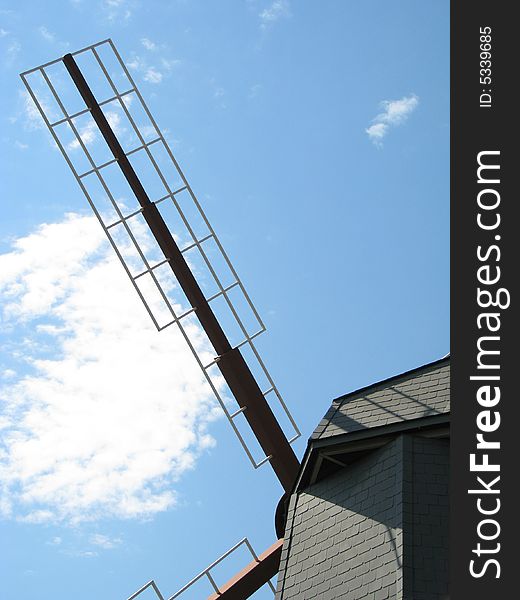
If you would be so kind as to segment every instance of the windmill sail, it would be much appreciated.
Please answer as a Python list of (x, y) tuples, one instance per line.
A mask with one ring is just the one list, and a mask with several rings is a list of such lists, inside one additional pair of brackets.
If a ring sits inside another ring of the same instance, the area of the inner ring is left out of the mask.
[[(266, 329), (252, 302), (143, 99), (128, 70), (111, 40), (106, 40), (20, 74), (30, 95), (74, 175), (158, 330), (176, 324), (194, 355), (234, 431), (255, 468), (269, 461), (286, 492), (290, 490), (300, 465), (290, 444), (301, 435), (252, 340)], [(214, 351), (215, 358), (207, 362), (191, 339), (187, 325), (196, 317)], [(247, 421), (264, 455), (259, 459), (254, 456), (237, 424), (240, 418)], [(194, 256), (215, 286), (211, 293), (205, 289), (207, 281), (201, 282), (190, 268)], [(236, 410), (231, 410), (215, 381), (216, 375), (224, 379), (237, 404)], [(293, 433), (287, 437), (267, 398), (275, 398)], [(88, 143), (96, 136), (104, 141), (102, 149), (94, 152)], [(169, 229), (165, 215), (174, 212), (175, 230)], [(79, 64), (90, 60), (95, 69), (89, 68), (87, 78)], [(153, 251), (143, 241), (143, 229), (153, 242)], [(136, 109), (147, 124), (139, 127)], [(217, 315), (222, 307), (226, 310), (224, 319)], [(261, 389), (260, 378), (267, 383), (265, 389)], [(227, 274), (227, 281), (222, 275), (222, 266)]]
[[(255, 552), (251, 544), (247, 538), (243, 538), (171, 596), (166, 599), (161, 592), (154, 580), (149, 581), (130, 596), (127, 600), (136, 600), (143, 594), (153, 591), (158, 600), (180, 600), (188, 594), (193, 598), (193, 586), (204, 582), (206, 591), (213, 589), (213, 593), (206, 600), (242, 600), (249, 597), (261, 588), (268, 585), (274, 594), (276, 590), (271, 580), (278, 570), (282, 548), (283, 540), (279, 540), (259, 556)], [(247, 549), (252, 559), (244, 568), (231, 579), (223, 584), (218, 582), (218, 578), (214, 572), (217, 567), (231, 555), (241, 548)], [(199, 587), (198, 594), (202, 593)]]

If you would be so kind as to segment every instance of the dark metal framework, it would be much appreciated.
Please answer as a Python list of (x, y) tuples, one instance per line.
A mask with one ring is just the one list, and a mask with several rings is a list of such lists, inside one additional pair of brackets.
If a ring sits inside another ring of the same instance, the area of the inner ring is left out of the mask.
[[(276, 590), (270, 579), (276, 575), (279, 567), (283, 543), (282, 539), (278, 540), (269, 548), (259, 556), (255, 552), (248, 539), (243, 538), (185, 585), (175, 593), (167, 598), (167, 600), (174, 600), (193, 590), (193, 586), (204, 579), (214, 591), (206, 600), (244, 600), (252, 595), (267, 583), (274, 594)], [(247, 548), (253, 560), (249, 564), (223, 585), (218, 584), (212, 571), (236, 551), (243, 547)], [(141, 594), (153, 591), (159, 600), (166, 600), (154, 580), (150, 580), (126, 600), (136, 600)]]
[[(187, 182), (111, 40), (106, 40), (24, 73), (21, 77), (26, 87), (102, 225), (156, 326), (160, 330), (173, 323), (177, 323), (217, 397), (228, 419), (255, 468), (269, 461), (284, 489), (290, 490), (300, 465), (290, 445), (300, 434), (296, 425), (251, 340), (265, 328)], [(100, 171), (116, 164), (140, 206), (130, 214), (123, 214)], [(110, 101), (119, 101), (120, 106), (130, 121), (141, 145), (125, 152), (103, 109)], [(47, 70), (58, 62), (64, 65), (86, 108), (69, 114)], [(153, 201), (128, 157), (140, 151), (145, 151), (169, 194)], [(92, 53), (113, 92), (114, 96), (98, 102), (75, 58), (83, 53)], [(109, 148), (112, 158), (98, 166), (93, 159), (75, 121), (83, 115), (91, 118)], [(185, 258), (186, 251), (194, 247), (198, 248), (218, 286), (218, 293), (207, 299)], [(157, 206), (166, 198), (171, 198), (194, 242), (181, 250)], [(141, 276), (150, 276), (174, 318), (162, 326), (136, 282)], [(206, 366), (180, 322), (185, 318), (197, 318), (217, 356)], [(143, 218), (163, 256), (162, 260), (153, 265), (146, 259), (129, 224), (137, 216)], [(161, 286), (157, 273), (162, 266), (170, 268), (191, 307), (179, 316)], [(245, 337), (245, 341), (232, 345), (214, 312), (211, 302), (220, 296), (224, 298)], [(86, 179), (93, 174), (98, 178), (105, 193), (110, 199), (119, 219), (107, 225), (94, 203), (85, 184)], [(118, 225), (122, 225), (135, 246), (145, 267), (143, 272), (133, 276), (112, 233)], [(208, 238), (213, 238), (234, 276), (234, 282), (227, 286), (223, 285), (204, 252), (203, 245)], [(197, 237), (181, 209), (177, 197), (184, 191), (188, 192), (211, 232), (203, 238)], [(70, 127), (75, 137), (74, 143), (83, 150), (91, 168), (81, 173), (75, 168), (56, 130), (63, 124)], [(148, 143), (135, 124), (127, 107), (128, 95), (136, 94), (158, 135)], [(175, 189), (168, 185), (157, 164), (150, 149), (153, 144), (164, 145), (181, 179), (181, 185)], [(236, 286), (245, 298), (262, 329), (252, 335), (243, 324), (230, 298), (230, 290)], [(30, 84), (29, 77), (35, 73), (42, 76), (51, 93), (51, 97), (63, 114), (61, 118), (51, 119), (46, 107)], [(131, 88), (119, 93), (100, 54), (106, 46), (113, 52)], [(253, 456), (235, 422), (238, 417), (245, 418), (264, 454), (264, 459), (257, 461)], [(239, 409), (230, 413), (209, 373), (210, 368), (217, 368), (237, 403)], [(275, 394), (295, 433), (289, 441), (266, 398), (271, 391)], [(252, 370), (240, 349), (250, 349), (269, 385), (268, 390), (262, 391)]]
[[(266, 328), (232, 265), (112, 41), (108, 39), (20, 74), (26, 88), (93, 210), (158, 331), (176, 323), (255, 469), (269, 461), (287, 495), (294, 485), (300, 465), (290, 444), (301, 434), (252, 341)], [(277, 573), (283, 541), (280, 539), (258, 558), (247, 540), (243, 540), (170, 598), (177, 597), (202, 577), (207, 577), (215, 590), (214, 598), (240, 599), (248, 597), (268, 582), (274, 592), (271, 580)], [(223, 587), (218, 588), (209, 570), (244, 543), (255, 559)], [(121, 174), (138, 204), (137, 210), (131, 211), (119, 202), (104, 175), (112, 166)], [(126, 150), (105, 109), (115, 102), (129, 122), (138, 146)], [(217, 292), (209, 295), (203, 290), (185, 255), (193, 249), (197, 250), (217, 286)], [(106, 144), (110, 158), (95, 161), (88, 147), (89, 140), (78, 124), (80, 118), (87, 118)], [(158, 176), (166, 193), (157, 198), (131, 161), (140, 153), (144, 154), (151, 168)], [(91, 86), (90, 72), (87, 77), (75, 59), (91, 56), (111, 94), (98, 95)], [(214, 301), (223, 299), (243, 338), (240, 342), (232, 341), (214, 309)], [(169, 226), (159, 205), (166, 200), (171, 201), (191, 241), (183, 248), (177, 230)], [(195, 317), (202, 327), (216, 356), (208, 363), (202, 351), (192, 340), (187, 330)], [(146, 225), (160, 257), (151, 259), (140, 245), (134, 224), (138, 218)], [(128, 108), (133, 98), (137, 99), (151, 125), (152, 139), (148, 139), (137, 125)], [(230, 283), (224, 284), (204, 247), (207, 242), (214, 242), (218, 255), (232, 275)], [(177, 177), (176, 186), (166, 179), (151, 149), (153, 145), (164, 149)], [(235, 421), (245, 419), (265, 456), (256, 460)], [(179, 197), (186, 193), (207, 230), (206, 234), (198, 233), (183, 209)], [(116, 218), (109, 218), (98, 206), (87, 184), (90, 177), (94, 177)], [(244, 320), (231, 296), (236, 290), (261, 329), (254, 331)], [(64, 85), (67, 93), (71, 90), (70, 79), (81, 100), (80, 109), (72, 110), (57, 90), (57, 83)], [(289, 440), (267, 398), (269, 394), (276, 396), (282, 414), (295, 432)], [(114, 75), (101, 56), (104, 51), (111, 52), (124, 81), (124, 91), (114, 83)], [(212, 371), (218, 370), (239, 408), (230, 412), (227, 395), (223, 399)], [(55, 106), (54, 114), (31, 81), (35, 75), (40, 77)], [(119, 227), (127, 237), (140, 268), (136, 269), (115, 233)], [(180, 304), (168, 296), (172, 286), (181, 289), (190, 307), (179, 309)], [(80, 148), (87, 161), (87, 168), (78, 169), (68, 151)], [(159, 598), (163, 598), (154, 582), (150, 581), (130, 598), (136, 597), (150, 587)], [(164, 267), (178, 284), (168, 287), (159, 273)], [(63, 125), (72, 136), (72, 142), (65, 143), (57, 132)], [(57, 77), (48, 71), (60, 65), (64, 73)], [(155, 300), (151, 300), (143, 279), (155, 292)], [(160, 314), (158, 305), (167, 311)]]
[(238, 348), (232, 348), (223, 330), (210, 307), (202, 291), (166, 225), (156, 205), (152, 203), (116, 137), (105, 116), (71, 54), (66, 54), (63, 61), (70, 75), (141, 207), (143, 216), (190, 303), (196, 312), (197, 317), (209, 338), (218, 356), (217, 365), (244, 414), (285, 490), (289, 491), (296, 477), (299, 467), (299, 462)]
[[(267, 580), (268, 581), (277, 574), (279, 568), (283, 543), (283, 539), (279, 539), (274, 544), (237, 574), (216, 592), (207, 600), (240, 600), (248, 598), (263, 586)], [(273, 591), (274, 587), (270, 584)]]

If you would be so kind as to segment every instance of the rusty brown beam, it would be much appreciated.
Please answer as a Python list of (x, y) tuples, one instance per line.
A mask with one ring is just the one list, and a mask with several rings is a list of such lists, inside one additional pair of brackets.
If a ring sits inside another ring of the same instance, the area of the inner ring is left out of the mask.
[(211, 595), (207, 600), (244, 600), (248, 598), (265, 584), (278, 573), (282, 548), (284, 539), (280, 539), (267, 550), (258, 557), (258, 560), (254, 560), (241, 571), (220, 588), (220, 591)]
[(71, 54), (63, 56), (63, 62), (120, 168), (142, 209), (142, 214), (173, 272), (197, 316), (219, 358), (217, 365), (240, 407), (245, 409), (243, 413), (266, 456), (270, 457), (270, 463), (285, 491), (289, 493), (296, 478), (300, 464), (293, 450), (241, 353), (238, 348), (232, 348), (214, 313), (192, 273), (157, 207), (150, 199), (79, 68)]

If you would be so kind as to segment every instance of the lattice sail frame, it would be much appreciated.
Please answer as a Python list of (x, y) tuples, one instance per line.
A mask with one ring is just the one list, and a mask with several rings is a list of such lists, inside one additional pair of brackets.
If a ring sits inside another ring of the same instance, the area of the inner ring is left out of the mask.
[[(171, 299), (171, 284), (158, 274), (168, 259), (153, 259), (136, 234), (140, 227), (135, 225), (143, 209), (130, 211), (112, 192), (102, 173), (118, 161), (114, 157), (97, 164), (88, 148), (88, 125), (81, 130), (78, 120), (89, 116), (90, 109), (85, 107), (69, 114), (47, 70), (63, 62), (60, 58), (21, 73), (22, 81), (96, 216), (155, 326), (159, 332), (175, 323), (187, 343), (225, 415), (253, 466), (257, 468), (271, 459), (269, 455), (257, 460), (246, 442), (235, 421), (244, 412), (244, 408), (232, 411), (228, 407), (211, 370), (216, 365), (218, 357), (206, 364), (201, 358), (184, 324), (193, 316), (195, 308), (191, 307), (179, 312), (178, 303)], [(92, 54), (112, 93), (108, 98), (97, 98), (100, 107), (115, 103), (130, 125), (132, 134), (137, 138), (139, 145), (124, 151), (127, 158), (143, 151), (167, 193), (152, 201), (156, 206), (170, 200), (191, 241), (180, 250), (184, 254), (197, 249), (218, 290), (205, 298), (210, 304), (222, 298), (242, 337), (233, 347), (249, 349), (249, 360), (245, 357), (251, 369), (261, 373), (267, 382), (267, 389), (261, 391), (266, 401), (269, 394), (274, 394), (281, 409), (294, 433), (288, 440), (291, 445), (301, 434), (295, 422), (253, 342), (266, 328), (229, 258), (177, 162), (165, 138), (159, 129), (132, 77), (111, 39), (107, 39), (72, 53), (72, 57), (79, 57), (88, 53)], [(107, 223), (106, 213), (102, 212), (85, 182), (92, 176), (96, 178), (116, 219)], [(111, 59), (121, 71), (129, 87), (120, 92), (99, 53), (112, 52)], [(175, 176), (182, 185), (172, 186), (151, 149), (159, 146), (165, 151)], [(28, 80), (37, 74), (42, 78), (53, 104), (59, 108), (57, 120), (45, 101), (38, 98), (39, 92)], [(213, 241), (218, 258), (231, 274), (233, 280), (224, 284), (204, 244)], [(130, 95), (136, 98), (150, 124), (145, 134), (136, 123), (129, 108)], [(207, 235), (198, 236), (186, 212), (186, 197), (184, 197), (184, 211), (179, 200), (180, 194), (187, 194), (192, 203), (189, 208), (190, 215), (194, 214), (207, 230)], [(258, 327), (253, 331), (240, 314), (232, 295), (238, 293), (243, 306), (248, 306)], [(77, 160), (68, 153), (79, 148), (83, 151), (89, 168), (78, 173)], [(58, 129), (65, 125), (73, 136), (72, 141), (65, 145)], [(113, 232), (119, 227), (127, 237), (127, 246), (122, 245)], [(156, 290), (153, 303), (148, 297), (150, 290)], [(145, 267), (136, 273), (135, 260)], [(140, 285), (140, 280), (147, 278), (149, 283), (148, 287)], [(154, 136), (147, 142), (151, 130)]]
[[(175, 600), (180, 597), (202, 579), (206, 578), (217, 595), (222, 592), (221, 591), (211, 571), (232, 554), (238, 550), (244, 545), (257, 563), (259, 559), (247, 537), (245, 537), (228, 550), (175, 593), (167, 598), (167, 600)], [(154, 580), (151, 580), (131, 595), (127, 600), (134, 600), (151, 588), (154, 592), (159, 600), (165, 599)], [(266, 583), (274, 594), (276, 594), (276, 590), (272, 582), (269, 579)]]

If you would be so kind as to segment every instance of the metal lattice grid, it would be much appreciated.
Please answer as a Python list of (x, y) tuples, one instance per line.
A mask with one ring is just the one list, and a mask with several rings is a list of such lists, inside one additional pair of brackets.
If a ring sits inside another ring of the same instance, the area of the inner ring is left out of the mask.
[[(232, 554), (242, 547), (246, 547), (254, 561), (259, 562), (259, 559), (252, 546), (247, 538), (244, 538), (237, 543), (222, 555), (175, 593), (166, 600), (174, 600), (180, 597), (202, 579), (206, 578), (209, 583), (216, 594), (220, 594), (221, 590), (210, 572)], [(151, 588), (160, 600), (165, 600), (153, 579), (130, 596), (127, 600), (134, 600)], [(275, 595), (276, 591), (272, 581), (268, 580), (266, 583)]]
[[(187, 262), (203, 283), (205, 296), (229, 336), (233, 346), (241, 349), (252, 372), (256, 372), (266, 384), (261, 391), (271, 407), (294, 433), (289, 440), (290, 444), (300, 436), (300, 432), (253, 342), (266, 328), (246, 290), (167, 143), (121, 57), (111, 40), (107, 39), (72, 53), (77, 60), (92, 61), (85, 71), (86, 79), (97, 95), (97, 101), (120, 134), (125, 154), (142, 180), (151, 199), (172, 231)], [(97, 138), (98, 131), (83, 100), (77, 97), (61, 59), (56, 59), (20, 74), (24, 85), (89, 203), (158, 332), (175, 323), (179, 328), (249, 459), (255, 468), (269, 461), (270, 456), (258, 457), (258, 450), (252, 451), (245, 439), (243, 413), (245, 408), (232, 408), (228, 395), (220, 393), (213, 367), (217, 364), (218, 357), (208, 362), (202, 360), (189, 334), (195, 310), (185, 299), (170, 270), (164, 271), (167, 261), (159, 248), (151, 239), (141, 215), (142, 209), (132, 204), (132, 197), (117, 168), (117, 160), (107, 152), (107, 145)], [(276, 402), (268, 402), (273, 395)]]

